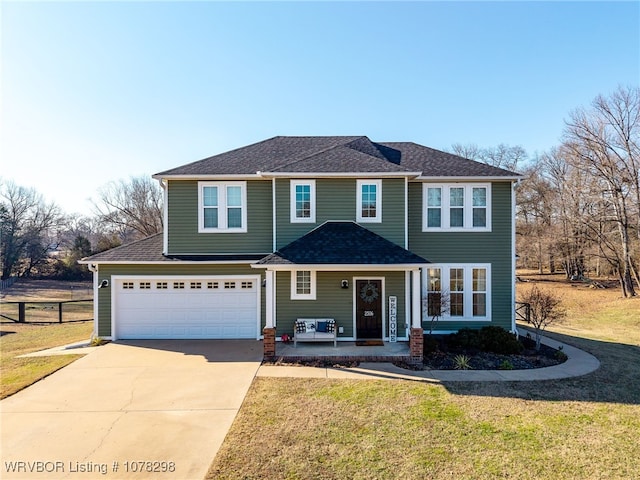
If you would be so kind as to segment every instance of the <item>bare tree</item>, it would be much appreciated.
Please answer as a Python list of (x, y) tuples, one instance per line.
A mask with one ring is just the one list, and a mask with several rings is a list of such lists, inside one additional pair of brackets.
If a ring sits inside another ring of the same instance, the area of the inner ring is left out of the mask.
[(93, 202), (96, 214), (104, 225), (113, 232), (117, 232), (122, 241), (127, 241), (161, 232), (163, 228), (163, 195), (158, 183), (148, 177), (132, 177), (127, 181), (123, 180), (109, 183), (99, 191), (99, 200)]
[(536, 158), (533, 163), (524, 170), (525, 180), (520, 183), (516, 191), (516, 202), (517, 208), (516, 219), (517, 246), (519, 255), (529, 264), (533, 258), (541, 274), (548, 259), (551, 272), (555, 271), (553, 262), (554, 256), (551, 246), (555, 237), (552, 231), (555, 226), (554, 221), (554, 204), (556, 200), (556, 194), (551, 183), (545, 174), (544, 165), (540, 158)]
[(457, 155), (470, 159), (482, 162), (494, 166), (512, 171), (517, 171), (528, 158), (526, 150), (520, 146), (511, 146), (504, 144), (500, 144), (495, 147), (480, 148), (475, 144), (461, 144), (457, 143), (452, 145), (452, 152)]
[(520, 300), (530, 305), (530, 312), (529, 323), (533, 325), (535, 331), (536, 347), (536, 351), (540, 350), (542, 332), (551, 324), (562, 322), (566, 316), (566, 311), (562, 308), (560, 298), (549, 291), (541, 289), (535, 285), (521, 296)]
[(59, 243), (57, 239), (60, 227), (63, 223), (63, 216), (58, 206), (54, 203), (47, 203), (35, 190), (19, 186), (12, 182), (0, 183), (0, 254), (2, 266), (2, 279), (6, 278), (12, 275), (28, 275), (47, 260), (49, 252), (56, 249)]
[(573, 166), (595, 180), (588, 184), (589, 194), (600, 198), (601, 218), (609, 223), (614, 224), (618, 235), (618, 248), (616, 259), (622, 292), (625, 297), (636, 295), (632, 279), (635, 274), (632, 254), (630, 234), (633, 220), (636, 225), (640, 224), (640, 200), (638, 170), (640, 163), (640, 87), (625, 89), (621, 87), (609, 97), (598, 96), (594, 101), (591, 109), (578, 109), (571, 113), (570, 118), (566, 123), (564, 148), (571, 154), (567, 157)]

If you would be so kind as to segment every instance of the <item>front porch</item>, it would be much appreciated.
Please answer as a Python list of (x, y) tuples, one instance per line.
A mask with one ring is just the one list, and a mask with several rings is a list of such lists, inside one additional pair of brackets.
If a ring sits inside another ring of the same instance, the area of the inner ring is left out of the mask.
[(379, 362), (410, 361), (410, 353), (409, 342), (401, 341), (392, 343), (386, 342), (379, 346), (359, 346), (354, 342), (339, 342), (335, 348), (332, 343), (299, 343), (295, 348), (293, 343), (276, 342), (275, 349), (275, 354), (271, 359), (276, 362), (289, 362), (293, 363), (300, 362), (323, 361), (336, 362)]

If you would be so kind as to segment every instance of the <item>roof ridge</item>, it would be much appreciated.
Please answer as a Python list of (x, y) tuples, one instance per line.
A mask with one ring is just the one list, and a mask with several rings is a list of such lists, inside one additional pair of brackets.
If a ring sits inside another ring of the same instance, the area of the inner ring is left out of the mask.
[[(271, 170), (274, 171), (294, 165), (334, 149), (340, 146), (344, 146), (349, 143), (361, 138), (368, 138), (365, 136), (326, 136), (323, 138), (332, 138), (351, 139), (346, 143), (342, 143), (335, 145), (330, 146), (306, 156), (289, 161), (281, 165), (276, 166)], [(280, 136), (279, 138), (321, 138), (323, 137), (303, 136)]]

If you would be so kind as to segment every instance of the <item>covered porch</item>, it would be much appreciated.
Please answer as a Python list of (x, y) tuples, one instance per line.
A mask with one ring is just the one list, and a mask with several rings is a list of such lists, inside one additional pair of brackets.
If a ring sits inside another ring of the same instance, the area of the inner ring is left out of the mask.
[[(268, 360), (288, 359), (292, 361), (321, 360), (393, 361), (398, 360), (421, 361), (423, 339), (421, 297), (421, 269), (428, 261), (353, 222), (325, 223), (251, 266), (265, 270), (265, 325), (263, 330), (264, 358)], [(297, 346), (278, 341), (285, 335), (297, 340)], [(330, 337), (333, 343), (315, 343), (318, 337), (325, 338)], [(375, 340), (378, 345), (362, 344), (362, 340)], [(296, 333), (301, 334), (299, 342)]]

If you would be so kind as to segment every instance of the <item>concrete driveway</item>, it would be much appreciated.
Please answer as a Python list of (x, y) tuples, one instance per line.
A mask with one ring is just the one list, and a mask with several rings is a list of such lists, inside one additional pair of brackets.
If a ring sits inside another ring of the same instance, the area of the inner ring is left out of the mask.
[(262, 343), (257, 341), (168, 340), (164, 341), (132, 341), (107, 344), (30, 387), (0, 402), (1, 416), (1, 478), (56, 479), (202, 479), (233, 421), (256, 374), (262, 358)]

